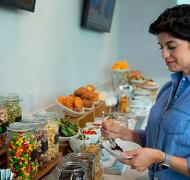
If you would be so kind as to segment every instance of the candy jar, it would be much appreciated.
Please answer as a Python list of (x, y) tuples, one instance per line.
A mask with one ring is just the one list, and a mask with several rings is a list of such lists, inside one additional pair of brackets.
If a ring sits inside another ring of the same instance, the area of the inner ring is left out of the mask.
[(36, 117), (41, 117), (45, 119), (46, 123), (46, 127), (48, 135), (48, 161), (50, 161), (58, 156), (59, 150), (59, 137), (58, 132), (57, 115), (53, 112), (38, 112), (33, 115)]
[(95, 162), (96, 164), (95, 155), (92, 153), (70, 153), (66, 155), (63, 160), (62, 163), (70, 161), (73, 162), (85, 162), (86, 164), (86, 173), (87, 179), (92, 180), (96, 179), (95, 178)]
[(28, 117), (23, 117), (22, 122), (24, 123), (28, 123), (35, 126), (35, 130), (34, 130), (36, 138), (37, 138), (37, 159), (39, 168), (43, 168), (47, 164), (48, 160), (48, 138), (46, 126), (46, 122), (45, 122), (44, 118), (37, 117), (31, 116), (26, 116)]
[(8, 156), (8, 166), (14, 174), (16, 178), (25, 180), (26, 179), (32, 179), (32, 175), (33, 177), (37, 172), (37, 140), (35, 135), (34, 134), (34, 126), (32, 126), (26, 123), (16, 122), (11, 124), (10, 124), (8, 128), (7, 129), (7, 136)]
[(18, 97), (20, 96), (16, 94), (7, 94), (9, 95), (5, 96), (5, 109), (6, 109), (8, 114), (8, 118), (9, 124), (15, 122), (21, 121), (22, 115), (22, 109), (20, 104), (20, 100), (22, 100)]
[(76, 161), (77, 162), (73, 161), (65, 161), (61, 164), (60, 168), (62, 169), (57, 168), (59, 174), (60, 171), (61, 173), (60, 178), (58, 179), (63, 180), (72, 180), (70, 179), (75, 180), (91, 180), (93, 179), (88, 179), (86, 169), (86, 163), (81, 161), (82, 162)]
[(6, 129), (6, 128), (8, 124), (8, 119), (7, 112), (4, 105), (4, 97), (2, 96), (0, 96), (0, 148), (4, 145), (5, 145)]

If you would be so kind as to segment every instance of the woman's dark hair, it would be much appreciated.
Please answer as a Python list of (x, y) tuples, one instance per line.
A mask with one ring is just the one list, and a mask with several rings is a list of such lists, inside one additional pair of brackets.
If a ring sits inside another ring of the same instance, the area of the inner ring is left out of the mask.
[(150, 26), (149, 28), (149, 32), (155, 35), (158, 35), (159, 33), (166, 32), (177, 38), (179, 38), (185, 40), (190, 41), (190, 5), (188, 4), (181, 4), (183, 5), (178, 5), (172, 8), (169, 8), (164, 11)]

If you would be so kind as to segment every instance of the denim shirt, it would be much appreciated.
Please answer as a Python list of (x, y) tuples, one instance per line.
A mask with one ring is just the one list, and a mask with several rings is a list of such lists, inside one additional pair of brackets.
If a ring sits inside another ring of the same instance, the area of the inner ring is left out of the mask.
[[(146, 147), (158, 149), (168, 154), (184, 158), (187, 160), (188, 167), (190, 171), (190, 76), (183, 77), (181, 73), (174, 73), (171, 77), (171, 81), (167, 82), (161, 89), (158, 95), (155, 103), (151, 109), (146, 129), (144, 130), (137, 130), (141, 140), (142, 146)], [(150, 178), (155, 177), (159, 179), (168, 180), (183, 180), (190, 179), (190, 177), (185, 176), (169, 168), (156, 171), (153, 165), (149, 169)]]

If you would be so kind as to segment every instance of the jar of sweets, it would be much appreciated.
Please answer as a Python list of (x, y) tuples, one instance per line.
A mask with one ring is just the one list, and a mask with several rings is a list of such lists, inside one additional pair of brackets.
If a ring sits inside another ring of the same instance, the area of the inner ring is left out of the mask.
[(35, 128), (34, 132), (37, 139), (37, 159), (39, 168), (43, 168), (47, 164), (48, 160), (48, 136), (46, 127), (46, 123), (44, 119), (32, 116), (26, 116), (28, 117), (23, 117), (22, 121), (23, 123), (27, 123), (33, 125)]
[(20, 103), (21, 99), (20, 99), (18, 94), (7, 94), (9, 95), (5, 96), (5, 106), (6, 112), (7, 110), (9, 124), (12, 124), (10, 123), (21, 121), (22, 115), (22, 109)]
[(34, 116), (36, 117), (40, 117), (45, 119), (47, 132), (48, 136), (48, 159), (49, 161), (53, 159), (58, 157), (59, 149), (59, 137), (58, 132), (57, 115), (53, 112), (36, 112)]
[(14, 174), (16, 178), (21, 179), (32, 179), (32, 176), (36, 174), (37, 172), (37, 141), (36, 137), (34, 133), (34, 126), (32, 126), (26, 123), (16, 122), (11, 124), (10, 124), (7, 130), (7, 136), (8, 156), (8, 165), (11, 170)]

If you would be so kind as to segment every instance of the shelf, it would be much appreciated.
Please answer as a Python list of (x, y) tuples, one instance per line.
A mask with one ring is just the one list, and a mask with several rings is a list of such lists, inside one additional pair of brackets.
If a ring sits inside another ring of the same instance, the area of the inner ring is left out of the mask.
[(102, 115), (103, 110), (105, 112), (107, 112), (107, 107), (106, 109), (105, 103), (106, 102), (102, 101), (98, 104), (97, 104), (93, 110), (88, 112), (88, 113), (80, 117), (76, 118), (68, 118), (70, 122), (71, 122), (77, 125), (82, 128), (84, 128), (87, 122), (93, 122), (95, 119), (95, 117), (101, 117)]
[(4, 147), (0, 149), (0, 156), (6, 153), (7, 152), (7, 148), (5, 147)]

